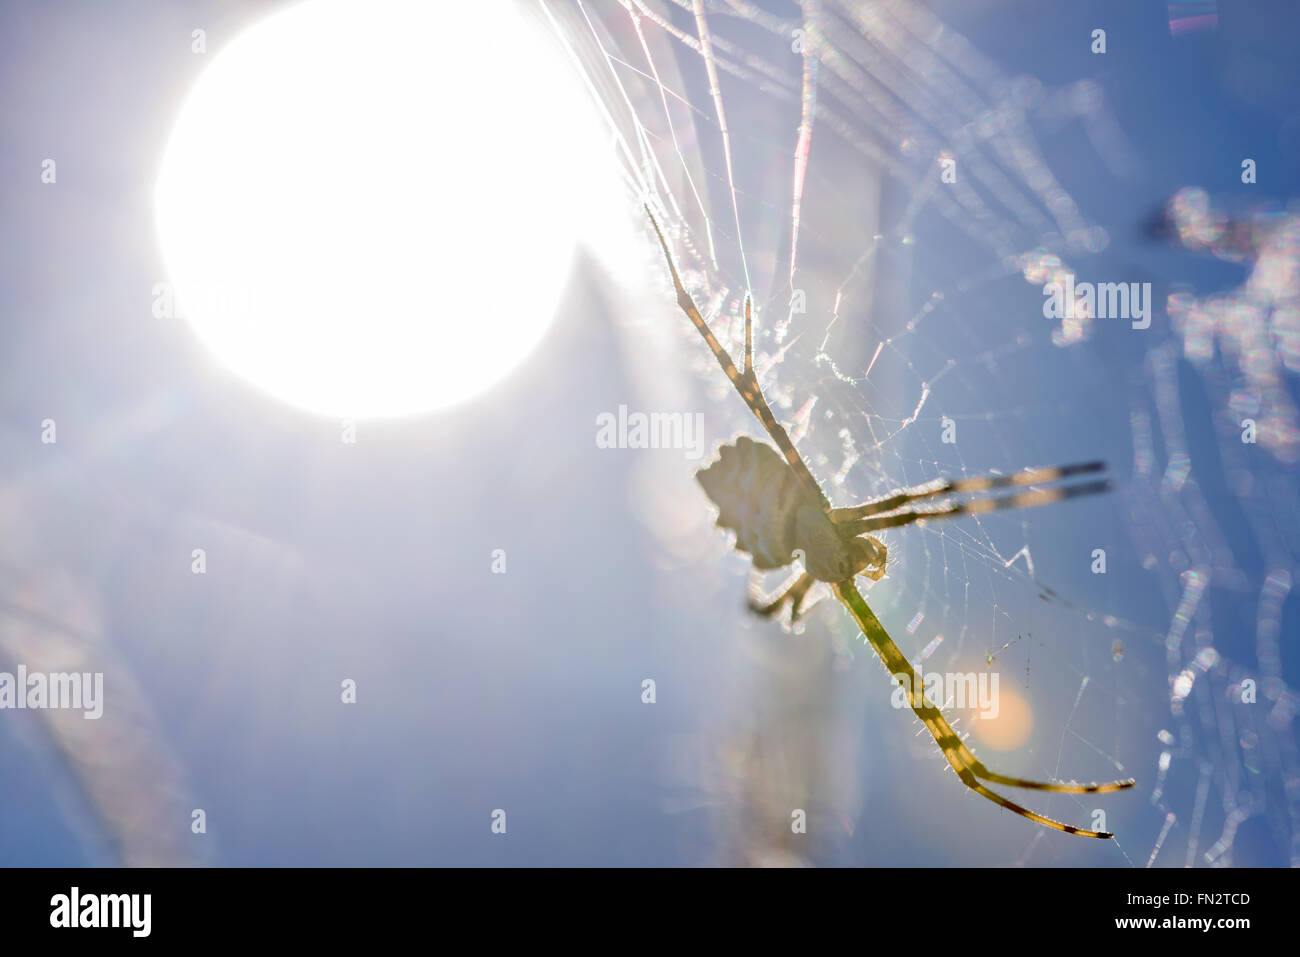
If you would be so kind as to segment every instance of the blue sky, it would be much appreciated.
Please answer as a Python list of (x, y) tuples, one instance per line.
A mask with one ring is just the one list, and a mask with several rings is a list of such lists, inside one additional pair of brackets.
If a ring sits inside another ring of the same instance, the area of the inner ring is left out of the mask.
[[(255, 16), (260, 4), (6, 4), (0, 11), (0, 173), (6, 218), (0, 298), (0, 444), (0, 566), (5, 595), (3, 670), (48, 617), (69, 624), (68, 646), (103, 664), (109, 688), (131, 688), (122, 736), (93, 738), (71, 757), (34, 716), (0, 712), (0, 864), (113, 864), (125, 833), (180, 859), (231, 865), (672, 865), (726, 862), (739, 823), (724, 798), (737, 726), (780, 744), (784, 727), (827, 724), (852, 760), (824, 775), (851, 797), (812, 796), (829, 822), (802, 852), (814, 864), (1143, 865), (1166, 819), (1150, 797), (1169, 706), (1164, 648), (1132, 638), (1124, 663), (1108, 662), (1113, 636), (995, 577), (996, 614), (959, 607), (961, 552), (925, 551), (944, 566), (917, 570), (916, 588), (937, 601), (931, 619), (970, 624), (972, 649), (1076, 627), (1087, 646), (1009, 651), (1043, 725), (1020, 769), (1103, 778), (1117, 754), (1142, 787), (1105, 805), (1126, 850), (1046, 834), (967, 795), (882, 693), (884, 674), (869, 656), (829, 654), (844, 614), (828, 603), (801, 639), (743, 614), (744, 564), (721, 554), (669, 555), (645, 519), (645, 458), (675, 475), (673, 515), (706, 510), (680, 451), (602, 451), (593, 442), (595, 415), (641, 398), (617, 294), (593, 257), (578, 258), (564, 304), (543, 343), (503, 385), (447, 413), (363, 426), (357, 446), (340, 444), (337, 423), (277, 406), (213, 364), (182, 323), (151, 316), (151, 287), (164, 276), (152, 227), (151, 188), (172, 118), (201, 65), (187, 45), (192, 24), (205, 24), (213, 48)], [(1141, 169), (1125, 179), (1109, 171), (1078, 122), (1034, 127), (1047, 164), (1111, 242), (1083, 271), (1206, 294), (1240, 285), (1244, 268), (1157, 241), (1142, 226), (1176, 189), (1198, 185), (1232, 211), (1291, 200), (1300, 188), (1300, 85), (1296, 79), (1300, 9), (1289, 3), (1222, 4), (1218, 28), (1172, 38), (1164, 3), (949, 3), (932, 8), (1008, 74), (1036, 76), (1048, 89), (1096, 80)], [(1074, 352), (1051, 347), (1040, 324), (1028, 355), (943, 381), (933, 402), (989, 414), (990, 430), (960, 462), (980, 470), (1103, 456), (1131, 475), (1133, 409), (1151, 399), (1149, 349), (1170, 330), (1162, 315), (1147, 339), (1108, 327)], [(1034, 513), (1034, 554), (1057, 588), (1091, 611), (1112, 612), (1155, 634), (1169, 628), (1172, 567), (1143, 571), (1140, 550), (1121, 544), (1141, 503), (1122, 489), (1105, 500)], [(1217, 649), (1254, 668), (1253, 620), (1267, 566), (1219, 467), (1211, 421), (1216, 399), (1184, 362), (1178, 378), (1196, 480), (1223, 527), (1239, 577), (1214, 582), (1212, 630)], [(1038, 307), (1038, 293), (1013, 276), (978, 282), (966, 317), (949, 308), (908, 344), (919, 363), (1007, 339), (1006, 309)], [(980, 274), (988, 258), (922, 213), (914, 252), (889, 293), (915, 311), (929, 294)], [(1168, 839), (1182, 854), (1201, 761), (1226, 742), (1196, 738), (1177, 755), (1165, 799), (1181, 821)], [(1234, 864), (1286, 864), (1286, 811), (1276, 804), (1238, 830)], [(680, 386), (681, 407), (705, 410), (715, 440), (747, 422), (712, 370)], [(816, 688), (795, 706), (763, 690), (757, 655), (815, 661)], [(1098, 537), (1117, 543), (1105, 583), (1061, 558)], [(1300, 675), (1294, 598), (1282, 613), (1283, 676), (1293, 688)], [(952, 468), (929, 441), (892, 447), (894, 459)], [(1257, 479), (1294, 490), (1295, 470), (1261, 458)], [(1106, 691), (1071, 719), (1070, 703), (1083, 673)], [(1218, 838), (1223, 816), (1216, 777), (1201, 846)], [(885, 226), (907, 206), (911, 186), (895, 184), (882, 207)], [(896, 634), (912, 615), (900, 598), (881, 617)], [(93, 789), (84, 766), (96, 754), (114, 770)], [(1087, 808), (1058, 799), (1048, 812), (1085, 823)], [(59, 158), (57, 186), (39, 182), (43, 157)], [(1086, 36), (1105, 27), (1109, 52), (1090, 54)], [(358, 704), (339, 705), (341, 679), (357, 681)], [(190, 809), (206, 810), (208, 834), (189, 834)], [(39, 443), (39, 422), (58, 421), (58, 445)], [(1240, 160), (1257, 160), (1259, 184), (1241, 184)], [(190, 574), (192, 548), (207, 550), (208, 574)], [(1281, 783), (1268, 763), (1254, 773), (1272, 795)], [(507, 809), (508, 835), (490, 833), (494, 808)], [(508, 573), (491, 574), (492, 550), (506, 550)], [(653, 708), (639, 697), (646, 676), (659, 687)], [(684, 336), (674, 355), (703, 369)], [(1060, 730), (1076, 719), (1086, 746)], [(656, 316), (681, 323), (668, 298)], [(772, 122), (789, 135), (798, 115)], [(105, 779), (119, 786), (105, 811)], [(996, 637), (975, 634), (996, 618)]]

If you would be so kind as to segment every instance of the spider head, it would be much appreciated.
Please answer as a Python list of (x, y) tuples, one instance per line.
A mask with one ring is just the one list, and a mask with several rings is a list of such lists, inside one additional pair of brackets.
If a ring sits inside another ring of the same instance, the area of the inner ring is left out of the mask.
[(872, 581), (878, 581), (884, 576), (887, 558), (887, 547), (874, 536), (863, 535), (850, 540), (849, 545), (854, 567), (854, 575), (864, 575)]

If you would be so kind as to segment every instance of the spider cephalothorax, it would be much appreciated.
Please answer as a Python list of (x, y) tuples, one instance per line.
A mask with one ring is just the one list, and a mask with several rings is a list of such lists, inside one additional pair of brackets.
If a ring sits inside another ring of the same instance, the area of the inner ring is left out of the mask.
[[(744, 370), (738, 368), (710, 330), (680, 278), (658, 223), (647, 205), (646, 211), (665, 254), (681, 309), (700, 334), (724, 372), (775, 444), (775, 448), (743, 436), (721, 448), (718, 461), (698, 473), (699, 481), (719, 511), (718, 524), (736, 533), (736, 548), (751, 554), (754, 567), (763, 571), (802, 561), (803, 567), (771, 602), (749, 600), (753, 610), (770, 617), (790, 605), (792, 624), (813, 581), (826, 581), (853, 617), (890, 673), (898, 679), (915, 714), (923, 723), (964, 785), (993, 803), (1055, 830), (1095, 838), (1110, 838), (1112, 834), (1069, 826), (1024, 808), (988, 788), (982, 781), (1057, 793), (1104, 793), (1133, 787), (1133, 779), (1102, 784), (1049, 783), (1016, 778), (992, 772), (975, 757), (935, 705), (916, 692), (916, 672), (858, 592), (854, 580), (860, 573), (875, 581), (883, 577), (887, 550), (870, 532), (946, 517), (1041, 505), (1109, 490), (1107, 479), (1049, 488), (1025, 489), (1104, 471), (1105, 463), (1095, 462), (955, 480), (939, 479), (852, 507), (834, 509), (765, 400), (754, 368), (752, 301), (745, 297)], [(959, 502), (957, 495), (977, 495), (1006, 488), (1023, 489), (1004, 495)], [(916, 502), (931, 502), (929, 507), (915, 508)]]

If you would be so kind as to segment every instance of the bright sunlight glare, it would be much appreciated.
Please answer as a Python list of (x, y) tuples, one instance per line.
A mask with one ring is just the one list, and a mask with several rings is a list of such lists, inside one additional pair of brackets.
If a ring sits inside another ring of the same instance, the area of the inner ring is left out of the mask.
[(507, 0), (486, 0), (458, 7), (412, 0), (313, 0), (271, 15), (219, 48), (188, 95), (166, 148), (154, 195), (158, 235), (177, 303), (203, 343), (230, 370), (288, 404), (315, 413), (351, 418), (404, 415), (446, 407), (485, 391), (512, 371), (543, 337), (570, 276), (577, 245), (591, 237), (596, 208), (616, 202), (610, 141), (562, 49), (531, 9)]

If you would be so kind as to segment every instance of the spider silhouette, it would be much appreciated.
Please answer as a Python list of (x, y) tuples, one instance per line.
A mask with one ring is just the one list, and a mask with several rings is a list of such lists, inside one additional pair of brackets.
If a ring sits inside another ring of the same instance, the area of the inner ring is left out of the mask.
[[(853, 507), (834, 508), (765, 400), (752, 363), (752, 302), (746, 295), (744, 365), (742, 372), (711, 332), (683, 284), (656, 218), (647, 204), (645, 209), (664, 253), (681, 308), (777, 448), (744, 436), (720, 448), (719, 459), (696, 476), (719, 511), (718, 525), (736, 532), (736, 548), (751, 555), (755, 569), (783, 568), (801, 558), (804, 566), (771, 602), (750, 601), (751, 609), (770, 617), (790, 603), (792, 621), (797, 619), (804, 598), (815, 581), (826, 582), (852, 615), (892, 676), (901, 676), (907, 699), (964, 785), (990, 801), (1049, 828), (1086, 837), (1109, 839), (1112, 833), (1076, 828), (1028, 810), (986, 787), (981, 781), (1054, 793), (1107, 793), (1134, 787), (1134, 779), (1099, 784), (1047, 783), (993, 773), (974, 756), (934, 704), (917, 692), (916, 672), (858, 592), (854, 579), (860, 574), (875, 582), (884, 576), (887, 548), (869, 532), (936, 519), (1004, 509), (1037, 506), (1109, 490), (1108, 478), (1023, 491), (965, 502), (941, 501), (948, 497), (1041, 485), (1105, 472), (1106, 464), (1098, 462), (1022, 470), (1018, 473), (957, 480), (941, 479)], [(938, 502), (935, 508), (915, 508), (916, 503)]]

